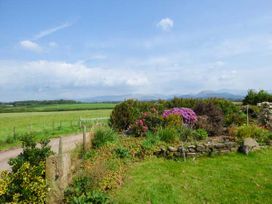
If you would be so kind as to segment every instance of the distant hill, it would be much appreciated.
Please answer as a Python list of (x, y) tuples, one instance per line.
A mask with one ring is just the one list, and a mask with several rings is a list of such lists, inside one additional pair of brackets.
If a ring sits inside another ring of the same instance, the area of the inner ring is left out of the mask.
[(116, 95), (100, 96), (81, 99), (81, 101), (88, 102), (115, 102), (122, 101), (126, 99), (137, 99), (143, 101), (148, 101), (153, 100), (164, 99), (166, 100), (171, 99), (176, 96), (176, 97), (187, 98), (223, 98), (231, 100), (239, 101), (243, 99), (245, 95), (245, 93), (238, 94), (234, 94), (229, 92), (223, 91), (203, 91), (196, 94), (192, 94), (178, 95), (179, 94), (171, 95), (163, 95), (159, 94), (149, 95), (140, 94), (122, 95)]

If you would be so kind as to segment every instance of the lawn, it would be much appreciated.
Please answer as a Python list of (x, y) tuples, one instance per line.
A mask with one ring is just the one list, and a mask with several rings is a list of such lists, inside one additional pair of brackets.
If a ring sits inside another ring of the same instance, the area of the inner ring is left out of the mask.
[(114, 203), (131, 203), (135, 204), (150, 203), (165, 203), (169, 204), (176, 203), (264, 203), (272, 203), (272, 149), (267, 149), (255, 153), (251, 153), (247, 156), (236, 153), (229, 154), (229, 155), (210, 158), (203, 158), (195, 160), (190, 160), (186, 162), (169, 160), (154, 158), (132, 165), (126, 176), (125, 182), (122, 187), (111, 193)]
[[(15, 136), (20, 136), (32, 132), (36, 137), (41, 138), (49, 137), (66, 134), (72, 133), (80, 131), (79, 124), (79, 118), (94, 118), (109, 117), (111, 110), (109, 109), (105, 109), (101, 110), (95, 110), (73, 111), (45, 112), (36, 112), (14, 113), (0, 113), (0, 149), (5, 149), (16, 144), (16, 141), (12, 140), (15, 130)], [(10, 138), (10, 140), (7, 139)]]

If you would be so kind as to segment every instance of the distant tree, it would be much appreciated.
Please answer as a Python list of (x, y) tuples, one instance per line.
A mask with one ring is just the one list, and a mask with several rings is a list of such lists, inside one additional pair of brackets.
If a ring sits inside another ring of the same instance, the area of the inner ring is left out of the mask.
[(251, 89), (252, 90), (249, 90), (247, 95), (246, 96), (243, 101), (243, 104), (257, 105), (257, 103), (260, 103), (265, 101), (272, 102), (272, 94), (269, 94), (267, 91), (261, 90), (258, 92), (255, 91)]

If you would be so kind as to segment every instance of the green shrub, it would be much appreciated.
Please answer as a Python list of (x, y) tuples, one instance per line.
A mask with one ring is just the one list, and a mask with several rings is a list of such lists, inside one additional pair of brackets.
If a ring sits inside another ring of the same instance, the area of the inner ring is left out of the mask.
[(109, 203), (109, 197), (104, 193), (100, 191), (94, 190), (93, 189), (93, 183), (90, 177), (86, 176), (79, 176), (78, 178), (77, 176), (65, 191), (64, 194), (64, 199), (65, 203), (76, 204), (94, 203), (97, 204), (104, 204)]
[(266, 142), (271, 136), (271, 132), (265, 129), (259, 127), (255, 125), (250, 125), (248, 126), (244, 125), (237, 128), (236, 133), (237, 138), (241, 139), (250, 137), (255, 139), (259, 142)]
[(167, 142), (171, 143), (169, 142), (174, 142), (179, 140), (179, 133), (177, 129), (172, 127), (168, 127), (164, 128), (160, 128), (156, 133), (157, 137), (160, 138), (161, 141)]
[(31, 166), (35, 166), (35, 165), (39, 166), (41, 162), (45, 162), (46, 158), (52, 154), (53, 154), (50, 147), (48, 146), (49, 140), (43, 140), (40, 142), (41, 146), (40, 148), (36, 147), (38, 145), (37, 144), (34, 140), (34, 138), (28, 135), (21, 138), (23, 148), (23, 152), (21, 153), (15, 158), (10, 159), (9, 164), (11, 165), (13, 173), (14, 172), (16, 172), (25, 162), (29, 162)]
[(140, 114), (140, 110), (139, 105), (140, 104), (137, 100), (133, 100), (129, 99), (131, 100), (127, 100), (115, 106), (111, 114), (109, 122), (110, 127), (111, 127), (116, 130), (120, 131), (125, 130), (127, 130), (131, 124), (133, 124)]
[(119, 147), (115, 149), (115, 153), (117, 156), (117, 157), (121, 158), (121, 159), (130, 157), (130, 153), (128, 149), (123, 147)]
[(193, 141), (195, 138), (195, 131), (192, 129), (188, 127), (182, 126), (182, 127), (178, 129), (179, 135), (181, 141)]
[(236, 125), (240, 126), (245, 124), (247, 119), (246, 114), (242, 112), (234, 112), (236, 113), (227, 114), (229, 115), (225, 116), (225, 124), (228, 126), (232, 125)]
[(36, 147), (36, 143), (31, 136), (26, 137), (22, 138), (23, 152), (15, 158), (10, 159), (9, 163), (12, 168), (12, 172), (6, 172), (2, 173), (0, 181), (0, 203), (45, 203), (48, 190), (46, 183), (45, 176), (45, 161), (48, 156), (52, 154), (50, 147), (48, 147), (48, 141), (43, 141), (40, 148)]
[(156, 109), (152, 107), (149, 111), (150, 112), (145, 112), (141, 113), (139, 118), (130, 126), (130, 129), (135, 136), (145, 136), (148, 130), (149, 131), (155, 132), (159, 126), (161, 126), (163, 122), (163, 117), (158, 113), (157, 109)]
[(111, 143), (117, 140), (118, 136), (116, 132), (112, 129), (108, 127), (99, 127), (99, 128), (95, 130), (94, 137), (92, 141), (93, 146), (97, 148), (102, 146), (108, 143)]
[(195, 139), (198, 140), (202, 140), (207, 138), (208, 136), (208, 134), (206, 130), (204, 129), (199, 129), (195, 130)]
[(0, 184), (0, 203), (45, 203), (48, 191), (48, 188), (46, 184), (46, 180), (44, 178), (45, 168), (44, 163), (37, 165), (32, 166), (29, 162), (24, 162), (17, 170), (16, 172), (5, 172), (5, 171), (1, 173)]
[(173, 114), (171, 114), (165, 118), (164, 119), (164, 126), (167, 127), (173, 127), (173, 128), (182, 126), (183, 122), (183, 120), (181, 116), (179, 115)]

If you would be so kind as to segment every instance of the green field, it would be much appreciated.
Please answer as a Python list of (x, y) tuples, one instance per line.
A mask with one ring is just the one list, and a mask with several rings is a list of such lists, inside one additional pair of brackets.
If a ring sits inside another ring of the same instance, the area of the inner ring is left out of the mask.
[(94, 110), (109, 109), (113, 109), (116, 104), (117, 103), (75, 103), (73, 104), (50, 104), (46, 105), (40, 104), (20, 105), (15, 106), (7, 105), (0, 105), (0, 113), (19, 112), (40, 112), (59, 111), (66, 111), (71, 110), (69, 111), (76, 110)]
[(247, 156), (237, 153), (233, 153), (229, 155), (210, 158), (204, 158), (183, 162), (154, 158), (132, 165), (126, 176), (125, 182), (122, 187), (113, 192), (111, 195), (115, 203), (128, 203), (135, 204), (150, 203), (154, 204), (169, 203), (173, 204), (186, 203), (253, 203), (272, 203), (272, 149), (268, 149), (253, 153), (251, 153)]
[(79, 119), (109, 117), (112, 109), (103, 109), (101, 110), (95, 110), (73, 111), (68, 111), (46, 112), (36, 112), (14, 113), (0, 113), (0, 149), (5, 149), (18, 144), (18, 141), (21, 136), (27, 134), (32, 134), (38, 138), (52, 137), (81, 131), (79, 124)]

